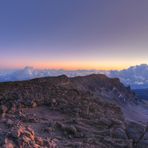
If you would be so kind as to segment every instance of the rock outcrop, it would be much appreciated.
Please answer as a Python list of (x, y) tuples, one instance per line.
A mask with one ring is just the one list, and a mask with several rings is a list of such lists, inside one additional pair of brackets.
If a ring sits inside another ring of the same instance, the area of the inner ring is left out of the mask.
[(137, 148), (148, 148), (148, 128), (146, 124), (139, 123), (132, 121), (127, 121), (121, 108), (129, 104), (136, 104), (138, 101), (133, 92), (122, 84), (118, 79), (111, 79), (103, 75), (93, 75), (82, 77), (69, 78), (63, 75), (64, 76), (41, 78), (28, 81), (16, 82), (0, 83), (0, 116), (1, 114), (0, 123), (0, 147), (11, 148), (38, 148), (42, 147), (57, 148)]

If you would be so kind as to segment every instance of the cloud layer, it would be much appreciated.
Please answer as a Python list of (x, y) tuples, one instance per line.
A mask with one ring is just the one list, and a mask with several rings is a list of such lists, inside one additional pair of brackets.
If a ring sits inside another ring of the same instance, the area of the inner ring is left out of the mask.
[(35, 69), (32, 67), (25, 67), (24, 69), (14, 70), (8, 70), (0, 71), (0, 82), (16, 81), (27, 80), (35, 78), (45, 77), (50, 76), (56, 76), (65, 74), (66, 75), (70, 77), (78, 76), (82, 76), (92, 74), (104, 74), (110, 77), (116, 77), (120, 79), (125, 85), (129, 85), (133, 88), (148, 88), (148, 65), (144, 64), (140, 65), (134, 66), (124, 70), (118, 71), (111, 71), (93, 70), (78, 70), (74, 71), (60, 70), (53, 70), (49, 69), (41, 70)]

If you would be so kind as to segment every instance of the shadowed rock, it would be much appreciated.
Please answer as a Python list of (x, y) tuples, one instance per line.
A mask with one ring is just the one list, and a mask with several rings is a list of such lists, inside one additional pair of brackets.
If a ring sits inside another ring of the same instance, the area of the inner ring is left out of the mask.
[(137, 99), (132, 91), (121, 83), (120, 83), (119, 79), (111, 79), (103, 75), (92, 75), (81, 77), (69, 78), (64, 75), (57, 77), (49, 77), (36, 79), (28, 81), (16, 82), (0, 83), (0, 110), (1, 114), (0, 125), (0, 147), (15, 147), (30, 148), (34, 147), (67, 148), (73, 147), (84, 148), (91, 148), (89, 147), (98, 148), (127, 148), (138, 147), (147, 145), (148, 138), (146, 125), (126, 120), (122, 109), (126, 106), (137, 104)]

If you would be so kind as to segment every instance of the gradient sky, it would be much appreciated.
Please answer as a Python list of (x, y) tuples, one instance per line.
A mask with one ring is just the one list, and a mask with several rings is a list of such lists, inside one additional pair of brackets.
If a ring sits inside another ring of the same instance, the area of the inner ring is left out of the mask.
[(121, 69), (133, 65), (144, 63), (148, 63), (148, 0), (23, 0), (4, 0), (0, 2), (0, 68), (15, 68), (27, 66), (32, 66), (38, 68), (53, 68), (57, 69), (61, 68), (66, 69)]

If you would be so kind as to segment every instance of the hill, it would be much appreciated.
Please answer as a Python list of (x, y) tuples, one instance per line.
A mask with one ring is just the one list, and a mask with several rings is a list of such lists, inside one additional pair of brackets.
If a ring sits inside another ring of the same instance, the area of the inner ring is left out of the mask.
[(27, 81), (13, 82), (0, 83), (0, 111), (1, 115), (0, 124), (0, 146), (8, 148), (9, 147), (36, 148), (40, 147), (61, 148), (91, 148), (89, 147), (98, 148), (130, 148), (134, 147), (147, 148), (148, 135), (147, 126), (145, 120), (138, 121), (127, 118), (125, 110), (128, 111), (128, 106), (138, 106), (140, 105), (139, 101), (129, 87), (125, 87), (117, 78), (109, 78), (104, 75), (97, 75), (93, 74), (93, 75), (75, 77), (71, 78), (64, 75), (56, 77), (48, 77), (35, 79)]

